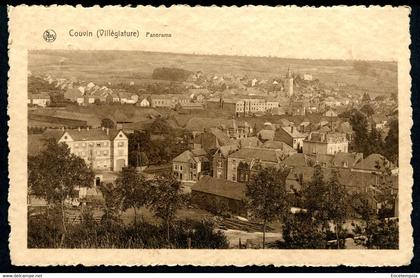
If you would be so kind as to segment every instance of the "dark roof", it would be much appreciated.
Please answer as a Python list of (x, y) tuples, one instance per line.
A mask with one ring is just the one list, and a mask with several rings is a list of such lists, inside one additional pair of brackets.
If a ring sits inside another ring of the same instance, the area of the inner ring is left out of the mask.
[(278, 149), (288, 153), (292, 152), (296, 152), (294, 149), (287, 144), (281, 141), (268, 140), (270, 141), (266, 141), (263, 145), (264, 148), (273, 149)]
[(46, 92), (39, 92), (41, 93), (34, 94), (30, 93), (28, 96), (29, 99), (50, 99), (50, 97), (48, 93)]
[(347, 162), (347, 167), (352, 167), (359, 161), (363, 158), (363, 154), (351, 153), (341, 152), (337, 152), (339, 153), (336, 153), (332, 162), (335, 167), (343, 167), (345, 162), (346, 164)]
[(285, 159), (283, 162), (286, 166), (293, 167), (302, 167), (307, 166), (307, 158), (305, 154), (301, 153), (297, 153), (295, 154), (294, 154)]
[(280, 161), (280, 155), (276, 150), (264, 148), (243, 148), (233, 153), (229, 156), (230, 158), (251, 159), (258, 159), (262, 161), (271, 162), (272, 162), (276, 163)]
[(238, 146), (235, 144), (230, 144), (232, 145), (228, 145), (222, 146), (220, 147), (217, 152), (221, 153), (223, 157), (227, 158), (229, 154), (233, 152), (238, 150)]
[(242, 183), (234, 182), (223, 179), (219, 179), (208, 176), (203, 176), (197, 183), (192, 186), (192, 191), (206, 193), (231, 199), (236, 200), (241, 200), (245, 199), (246, 185)]
[(388, 163), (390, 163), (385, 157), (379, 154), (372, 154), (367, 157), (359, 162), (353, 167), (356, 169), (366, 170), (373, 171), (384, 171), (388, 165), (392, 167), (393, 166)]
[(173, 159), (174, 162), (188, 162), (192, 160), (196, 162), (198, 162), (198, 161), (194, 156), (194, 154), (189, 150), (187, 150), (185, 151)]
[[(338, 175), (338, 179), (339, 183), (343, 185), (350, 191), (362, 191), (366, 188), (370, 188), (376, 184), (381, 182), (377, 175), (370, 173), (365, 173), (355, 172), (350, 169), (336, 169)], [(300, 176), (302, 177), (304, 183), (311, 181), (314, 171), (314, 167), (296, 167), (291, 170), (287, 178), (287, 183), (289, 188), (293, 186), (296, 189), (300, 190), (300, 185), (298, 181)], [(330, 178), (333, 172), (334, 168), (321, 168), (324, 176), (324, 182), (327, 182)], [(398, 186), (398, 176), (391, 176), (390, 180), (393, 184), (394, 188)]]
[(210, 133), (211, 133), (215, 136), (218, 141), (219, 144), (223, 146), (224, 145), (230, 144), (232, 141), (227, 134), (220, 130), (221, 129), (215, 128), (210, 128)]
[(247, 147), (257, 147), (261, 145), (261, 143), (257, 137), (248, 137), (244, 138), (241, 138), (237, 140), (237, 141), (242, 148)]
[(101, 128), (99, 129), (85, 129), (77, 130), (79, 129), (66, 130), (66, 131), (71, 137), (74, 141), (98, 140), (113, 140), (120, 130), (112, 129), (110, 129), (108, 135), (106, 130)]
[(288, 134), (293, 138), (305, 138), (306, 136), (306, 134), (303, 134), (298, 131), (296, 127), (293, 128), (289, 126), (285, 126), (287, 127), (279, 127), (282, 129)]

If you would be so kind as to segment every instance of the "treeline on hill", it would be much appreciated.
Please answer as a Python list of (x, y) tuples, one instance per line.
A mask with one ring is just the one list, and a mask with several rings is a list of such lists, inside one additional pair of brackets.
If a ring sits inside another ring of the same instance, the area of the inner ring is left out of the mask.
[[(46, 200), (48, 205), (42, 210), (28, 210), (28, 248), (228, 248), (228, 243), (225, 236), (220, 232), (215, 231), (212, 223), (208, 221), (199, 222), (190, 220), (180, 220), (176, 218), (177, 210), (189, 205), (189, 196), (182, 191), (181, 184), (170, 175), (164, 176), (159, 176), (152, 180), (147, 180), (133, 168), (124, 168), (114, 183), (102, 184), (98, 186), (102, 194), (102, 198), (90, 200), (89, 205), (83, 206), (78, 210), (81, 219), (77, 223), (69, 217), (71, 209), (68, 204), (68, 200), (77, 196), (76, 186), (93, 187), (94, 174), (83, 159), (72, 154), (66, 144), (58, 144), (53, 141), (49, 141), (46, 149), (38, 155), (28, 159), (28, 181), (30, 194)], [(138, 215), (140, 208), (146, 208), (151, 211), (159, 224), (147, 222)], [(127, 224), (123, 222), (122, 213), (132, 209), (134, 213), (134, 222)], [(99, 211), (100, 219), (94, 219), (94, 211)]]
[(177, 68), (173, 68), (161, 67), (153, 70), (152, 77), (153, 79), (157, 79), (173, 81), (186, 81), (188, 77), (192, 74), (192, 72), (187, 70)]
[(34, 76), (29, 76), (28, 79), (28, 93), (37, 94), (43, 92), (51, 93), (55, 93), (58, 89), (59, 88), (56, 88), (54, 84), (51, 84), (44, 80), (40, 77)]

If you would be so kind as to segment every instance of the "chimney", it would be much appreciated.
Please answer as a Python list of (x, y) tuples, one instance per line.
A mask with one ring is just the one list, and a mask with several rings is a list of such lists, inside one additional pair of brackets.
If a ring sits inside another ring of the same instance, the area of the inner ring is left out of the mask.
[(293, 135), (294, 128), (295, 127), (291, 126), (291, 132)]
[(85, 129), (88, 131), (89, 131), (89, 126)]
[(109, 135), (109, 128), (106, 128), (106, 134)]

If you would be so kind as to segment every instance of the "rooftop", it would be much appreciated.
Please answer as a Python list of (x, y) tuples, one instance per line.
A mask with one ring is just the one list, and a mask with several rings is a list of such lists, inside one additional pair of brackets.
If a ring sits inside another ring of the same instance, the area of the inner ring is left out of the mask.
[(203, 176), (199, 181), (192, 186), (192, 191), (201, 192), (236, 200), (243, 200), (245, 197), (246, 188), (245, 184), (236, 182), (229, 181), (224, 179), (219, 179), (208, 176)]
[[(113, 140), (120, 131), (120, 130), (113, 129), (109, 129), (108, 131), (105, 129), (99, 128), (101, 129), (77, 129), (65, 130), (70, 136), (74, 141), (80, 141), (99, 140)], [(64, 136), (64, 131), (63, 134)]]
[(282, 129), (292, 137), (295, 138), (302, 138), (306, 137), (306, 135), (302, 133), (299, 132), (296, 127), (286, 126), (284, 127), (279, 127)]
[(232, 158), (236, 158), (248, 160), (257, 159), (262, 161), (269, 162), (277, 163), (281, 161), (281, 157), (282, 153), (272, 149), (262, 148), (243, 148), (233, 153), (228, 157)]

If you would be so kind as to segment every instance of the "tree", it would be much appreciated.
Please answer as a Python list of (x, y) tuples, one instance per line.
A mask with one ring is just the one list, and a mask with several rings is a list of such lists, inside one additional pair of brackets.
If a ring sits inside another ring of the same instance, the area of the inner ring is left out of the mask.
[(366, 193), (362, 192), (356, 192), (351, 195), (351, 196), (349, 204), (354, 212), (365, 222), (365, 226), (368, 227), (370, 222), (375, 216), (375, 212), (371, 205), (369, 200), (369, 196)]
[(367, 144), (365, 147), (365, 151), (364, 155), (367, 156), (373, 153), (380, 154), (384, 152), (384, 141), (383, 141), (381, 133), (374, 127), (372, 127), (367, 139)]
[(148, 204), (150, 199), (150, 185), (141, 174), (137, 173), (136, 169), (132, 167), (124, 168), (123, 169), (119, 176), (115, 181), (116, 189), (116, 196), (120, 204), (123, 211), (125, 211), (130, 208), (133, 208), (134, 212), (134, 225), (138, 224), (137, 223), (137, 209), (143, 206)]
[(384, 154), (389, 160), (398, 165), (399, 142), (399, 131), (398, 118), (395, 117), (390, 120), (389, 125), (389, 130), (387, 136), (385, 137), (384, 144)]
[(283, 230), (282, 232), (285, 243), (285, 248), (290, 249), (324, 249), (326, 245), (325, 235), (319, 230), (317, 225), (311, 215), (307, 213), (302, 212), (287, 216), (283, 224)]
[(374, 110), (369, 104), (366, 104), (359, 110), (363, 113), (368, 117), (370, 118), (373, 114), (374, 116), (375, 111)]
[(115, 124), (112, 120), (108, 118), (105, 118), (101, 120), (101, 127), (112, 129), (114, 129), (115, 128)]
[(370, 248), (379, 249), (398, 249), (399, 245), (399, 230), (398, 219), (383, 219), (377, 220), (372, 222), (370, 226), (366, 230), (366, 234), (367, 238), (366, 247)]
[(99, 187), (104, 198), (104, 207), (103, 209), (104, 213), (101, 219), (101, 223), (106, 226), (109, 230), (119, 226), (121, 224), (121, 220), (119, 217), (119, 205), (116, 187), (111, 183), (106, 183), (108, 184), (101, 183), (100, 187)]
[(171, 175), (166, 176), (160, 176), (155, 179), (152, 184), (153, 188), (153, 193), (151, 197), (151, 201), (150, 206), (156, 216), (162, 219), (166, 229), (166, 235), (167, 243), (170, 244), (170, 228), (175, 217), (177, 211), (186, 201), (186, 199), (182, 192), (181, 184)]
[(261, 169), (257, 174), (252, 176), (250, 180), (246, 185), (246, 196), (248, 203), (248, 207), (255, 217), (262, 220), (263, 224), (263, 248), (265, 248), (265, 236), (267, 223), (272, 221), (282, 216), (287, 210), (287, 195), (285, 183), (289, 170), (284, 168), (277, 169), (272, 167)]
[(65, 201), (70, 197), (74, 195), (76, 187), (90, 187), (93, 185), (94, 175), (91, 169), (87, 167), (85, 161), (81, 158), (70, 153), (70, 150), (66, 144), (62, 143), (58, 144), (53, 140), (47, 142), (46, 149), (38, 155), (34, 157), (30, 157), (28, 161), (28, 181), (31, 193), (46, 200), (49, 204), (59, 208), (61, 211), (61, 219), (63, 231), (60, 247), (64, 242), (67, 230), (66, 226), (65, 209)]
[(165, 119), (161, 118), (157, 118), (153, 123), (151, 126), (150, 131), (153, 134), (169, 134), (173, 132), (173, 129)]
[(328, 189), (325, 185), (324, 177), (320, 165), (315, 165), (313, 175), (310, 182), (308, 184), (304, 184), (302, 195), (303, 199), (303, 204), (304, 208), (308, 210), (308, 213), (322, 225), (322, 230), (325, 230), (327, 227), (328, 214), (327, 213), (327, 204), (325, 201), (325, 197)]
[(337, 248), (340, 249), (340, 234), (343, 229), (342, 226), (343, 222), (345, 221), (348, 214), (348, 202), (346, 189), (343, 185), (339, 183), (338, 176), (338, 172), (334, 170), (327, 184), (327, 188), (325, 198), (327, 213), (327, 219), (333, 222), (337, 243)]
[(365, 154), (367, 153), (368, 141), (368, 124), (366, 116), (362, 113), (358, 111), (354, 111), (354, 112), (350, 117), (350, 123), (354, 132), (354, 150), (357, 152), (361, 152)]

